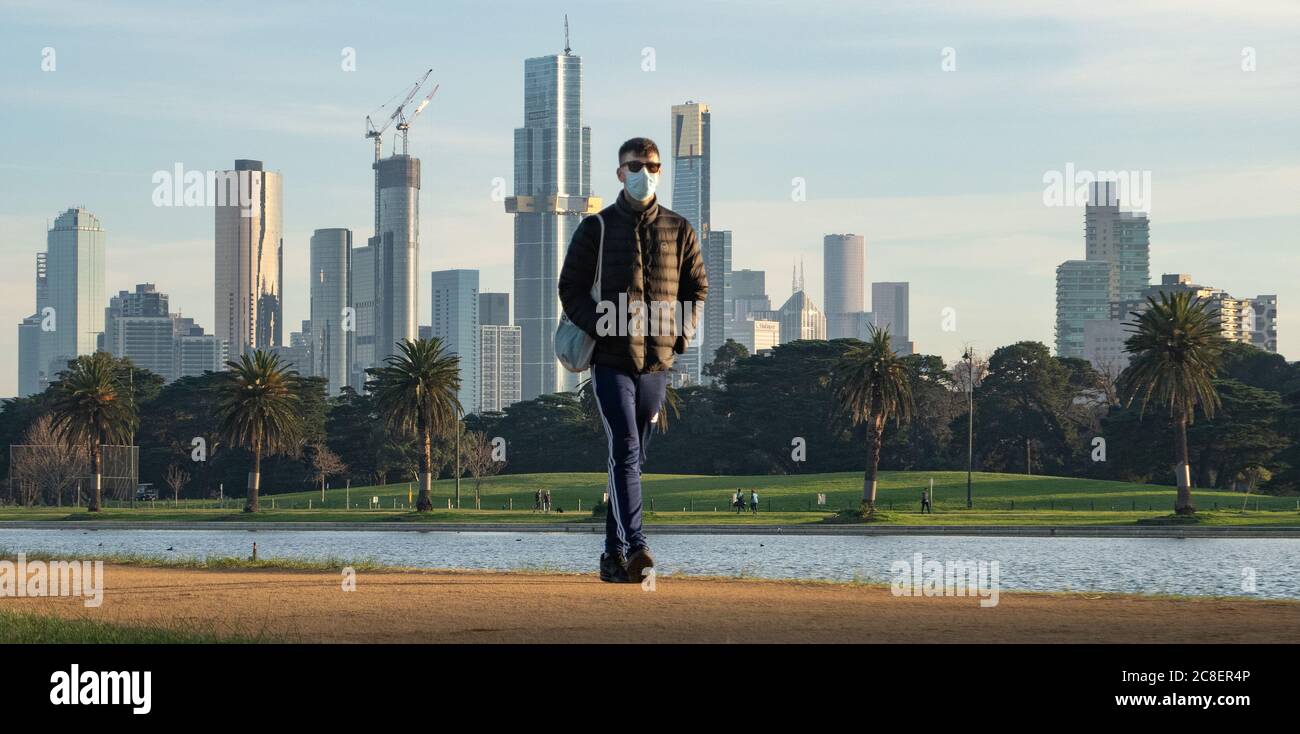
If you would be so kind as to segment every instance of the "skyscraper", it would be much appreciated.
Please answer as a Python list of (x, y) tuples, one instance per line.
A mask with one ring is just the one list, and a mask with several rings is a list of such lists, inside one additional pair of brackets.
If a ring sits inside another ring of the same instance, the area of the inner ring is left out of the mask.
[(193, 319), (178, 316), (173, 320), (175, 331), (175, 361), (173, 372), (176, 378), (191, 376), (200, 376), (205, 372), (218, 372), (223, 370), (227, 355), (225, 343), (213, 334), (206, 334), (201, 326), (194, 324)]
[(156, 290), (153, 283), (136, 284), (134, 292), (122, 291), (111, 298), (105, 312), (104, 350), (116, 357), (130, 359), (135, 366), (153, 372), (169, 382), (175, 378), (175, 326), (169, 308), (169, 296)]
[(479, 319), (481, 325), (511, 325), (510, 304), (510, 298), (509, 293), (486, 292), (479, 292)]
[(828, 325), (828, 339), (859, 337), (854, 331), (854, 314), (865, 312), (865, 285), (866, 251), (864, 236), (855, 234), (829, 234), (824, 236), (823, 257), (825, 300), (824, 306)]
[(1110, 313), (1110, 296), (1113, 282), (1111, 277), (1112, 269), (1108, 262), (1100, 260), (1070, 260), (1057, 267), (1056, 302), (1056, 324), (1055, 328), (1056, 356), (1065, 357), (1085, 358), (1085, 322), (1092, 320), (1108, 320)]
[(590, 175), (590, 129), (582, 124), (582, 57), (572, 54), (566, 43), (563, 53), (526, 59), (524, 66), (524, 125), (514, 131), (514, 195), (505, 199), (505, 211), (514, 215), (514, 275), (515, 323), (520, 327), (522, 340), (522, 399), (575, 388), (578, 379), (560, 366), (554, 352), (554, 337), (561, 311), (557, 282), (563, 255), (582, 215), (600, 210), (600, 199), (592, 195)]
[(375, 366), (394, 353), (399, 342), (418, 338), (419, 195), (421, 169), (419, 159), (402, 153), (374, 162), (376, 183), (375, 236), (368, 241), (373, 269), (373, 326), (374, 344), (373, 355), (366, 367)]
[(750, 312), (771, 310), (771, 302), (765, 288), (765, 271), (760, 271), (744, 269), (729, 271), (729, 280), (732, 286), (732, 310), (727, 314), (730, 319), (737, 322), (744, 321)]
[[(872, 287), (872, 320), (877, 329), (888, 329), (894, 349), (901, 357), (912, 354), (915, 348), (910, 339), (910, 284), (906, 282), (873, 282)], [(865, 335), (858, 334), (859, 339)]]
[(689, 101), (671, 107), (672, 153), (672, 209), (686, 218), (696, 232), (710, 285), (710, 298), (706, 302), (699, 333), (691, 340), (686, 352), (678, 357), (674, 371), (683, 377), (679, 383), (692, 384), (701, 382), (703, 365), (709, 363), (724, 340), (725, 325), (726, 277), (724, 267), (729, 268), (730, 252), (730, 232), (717, 249), (710, 246), (711, 224), (711, 111), (707, 104)]
[(479, 270), (458, 269), (433, 272), (431, 276), (432, 292), (432, 311), (431, 330), (434, 337), (442, 340), (447, 352), (459, 356), (460, 389), (458, 395), (462, 407), (466, 413), (475, 411), (480, 401), (479, 384)]
[(280, 174), (263, 170), (262, 161), (236, 159), (234, 171), (221, 171), (215, 217), (215, 279), (214, 300), (215, 334), (226, 342), (232, 358), (251, 349), (267, 350), (280, 345), (282, 340), (283, 296), (282, 181)]
[(364, 392), (366, 376), (365, 369), (376, 365), (375, 331), (375, 317), (374, 248), (368, 245), (352, 249), (349, 284), (355, 316), (351, 384), (357, 392)]
[[(711, 160), (711, 112), (707, 104), (689, 101), (684, 104), (672, 106), (671, 115), (672, 137), (672, 209), (687, 219), (695, 230), (702, 247), (706, 241), (711, 230)], [(713, 273), (709, 271), (711, 292), (713, 285)]]
[(328, 395), (333, 396), (349, 385), (352, 359), (352, 342), (355, 324), (345, 319), (345, 308), (351, 306), (350, 282), (352, 246), (352, 233), (348, 228), (315, 229), (310, 241), (310, 297), (312, 374), (328, 380)]
[[(1108, 280), (1109, 301), (1113, 304), (1136, 298), (1150, 283), (1149, 260), (1149, 220), (1145, 213), (1120, 211), (1117, 182), (1099, 181), (1091, 183), (1089, 200), (1085, 214), (1086, 260), (1107, 262), (1110, 269)], [(1111, 313), (1116, 317), (1123, 317), (1118, 313)]]
[(46, 370), (45, 379), (50, 382), (66, 367), (66, 363), (77, 356), (95, 353), (104, 326), (105, 280), (105, 233), (98, 219), (85, 209), (67, 209), (57, 218), (47, 236), (47, 249), (44, 265), (45, 276), (43, 286), (40, 281), (41, 262), (38, 257), (38, 316), (42, 317), (39, 364)]
[[(717, 351), (730, 335), (728, 326), (734, 308), (730, 284), (732, 256), (732, 230), (712, 230), (703, 252), (706, 270), (709, 278), (709, 298), (705, 301), (702, 317), (702, 335), (692, 341), (698, 342), (702, 353), (702, 365), (712, 363)], [(714, 289), (715, 278), (719, 279), (719, 288)]]
[(480, 386), (481, 398), (475, 409), (481, 413), (502, 411), (508, 406), (521, 400), (520, 349), (521, 327), (501, 324), (485, 324), (480, 326)]
[(18, 339), (18, 397), (26, 397), (43, 391), (47, 385), (45, 371), (40, 364), (41, 317), (35, 314), (26, 318), (19, 324)]

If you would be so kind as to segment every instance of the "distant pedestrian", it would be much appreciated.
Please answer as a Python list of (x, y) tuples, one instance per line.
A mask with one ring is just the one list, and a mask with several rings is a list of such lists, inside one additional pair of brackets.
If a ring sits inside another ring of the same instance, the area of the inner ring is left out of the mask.
[(756, 490), (751, 490), (750, 497), (750, 507), (752, 514), (757, 514), (758, 510), (759, 502), (758, 495)]
[(535, 491), (534, 502), (534, 506), (533, 511), (537, 512), (541, 509), (542, 499), (542, 493), (540, 489)]
[(544, 490), (543, 499), (543, 504), (545, 513), (549, 514), (551, 510), (552, 501), (551, 494), (549, 488)]
[(736, 513), (739, 514), (742, 512), (744, 505), (742, 497), (741, 490), (737, 489), (733, 495), (732, 500), (732, 506), (736, 509)]
[(921, 493), (921, 510), (922, 514), (933, 513), (931, 498), (927, 490), (922, 488)]

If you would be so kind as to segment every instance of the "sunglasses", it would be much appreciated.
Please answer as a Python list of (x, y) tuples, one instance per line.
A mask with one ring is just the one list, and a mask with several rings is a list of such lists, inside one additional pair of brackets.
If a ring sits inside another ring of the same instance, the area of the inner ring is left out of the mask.
[(651, 173), (660, 173), (661, 162), (644, 162), (636, 160), (631, 160), (621, 164), (627, 167), (631, 172), (640, 172), (643, 166)]

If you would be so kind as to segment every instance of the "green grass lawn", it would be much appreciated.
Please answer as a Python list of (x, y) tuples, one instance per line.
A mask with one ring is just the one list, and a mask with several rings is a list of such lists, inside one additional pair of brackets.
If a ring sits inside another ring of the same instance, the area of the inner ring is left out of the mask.
[(195, 631), (178, 622), (174, 628), (150, 626), (128, 626), (87, 619), (67, 619), (48, 615), (0, 610), (0, 644), (198, 644), (269, 642), (276, 641), (266, 637), (250, 637), (238, 634), (230, 635)]
[[(555, 473), (496, 476), (483, 480), (481, 510), (474, 510), (474, 481), (461, 480), (461, 509), (447, 509), (454, 492), (454, 480), (438, 480), (433, 487), (434, 512), (417, 515), (409, 510), (414, 487), (406, 483), (327, 490), (323, 503), (319, 490), (262, 496), (262, 512), (250, 516), (239, 512), (242, 500), (227, 500), (223, 510), (210, 501), (155, 502), (130, 509), (114, 505), (97, 516), (70, 508), (0, 508), (0, 519), (73, 519), (420, 522), (591, 522), (590, 508), (601, 498), (607, 479), (602, 473)], [(881, 472), (877, 506), (896, 513), (900, 524), (1129, 524), (1170, 514), (1176, 490), (1170, 487), (1084, 479), (985, 473), (974, 474), (974, 510), (966, 510), (966, 473), (965, 472)], [(856, 507), (861, 497), (862, 475), (855, 472), (806, 475), (737, 476), (648, 475), (643, 479), (648, 524), (667, 523), (790, 524), (820, 522), (832, 517), (835, 510)], [(1204, 522), (1216, 524), (1300, 524), (1296, 497), (1250, 496), (1247, 512), (1242, 513), (1242, 494), (1210, 490), (1193, 492), (1197, 508), (1207, 513)], [(738, 515), (728, 508), (729, 496), (737, 489), (759, 491), (761, 513)], [(557, 511), (548, 515), (531, 511), (534, 490), (549, 488)], [(920, 489), (934, 479), (936, 514), (918, 514)], [(826, 494), (826, 507), (815, 505), (816, 494)], [(369, 509), (372, 497), (378, 497), (378, 509)]]

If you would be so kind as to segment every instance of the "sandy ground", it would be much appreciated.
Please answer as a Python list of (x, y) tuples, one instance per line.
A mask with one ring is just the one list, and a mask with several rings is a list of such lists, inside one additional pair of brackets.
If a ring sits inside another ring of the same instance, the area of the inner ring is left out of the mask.
[(355, 592), (342, 591), (342, 576), (336, 573), (262, 570), (195, 570), (106, 566), (103, 606), (88, 610), (78, 598), (0, 598), (0, 609), (268, 638), (294, 642), (827, 642), (1300, 642), (1300, 602), (1160, 599), (1086, 594), (1001, 594), (999, 606), (981, 609), (976, 598), (895, 598), (887, 588), (799, 582), (660, 577), (652, 593), (633, 585), (603, 584), (594, 575), (524, 574), (432, 571), (359, 572)]

